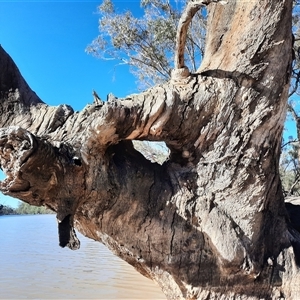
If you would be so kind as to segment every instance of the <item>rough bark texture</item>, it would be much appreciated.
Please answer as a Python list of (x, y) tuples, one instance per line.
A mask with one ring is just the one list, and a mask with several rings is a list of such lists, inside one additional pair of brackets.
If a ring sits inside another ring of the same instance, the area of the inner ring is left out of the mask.
[[(7, 176), (0, 186), (2, 192), (35, 205), (46, 205), (57, 212), (60, 245), (77, 249), (79, 244), (74, 227), (87, 236), (103, 243), (117, 255), (132, 265), (141, 273), (157, 282), (169, 299), (298, 299), (300, 291), (299, 263), (300, 259), (300, 233), (294, 217), (290, 218), (284, 204), (278, 169), (282, 130), (285, 117), (292, 55), (291, 20), (292, 0), (233, 1), (209, 3), (208, 33), (205, 57), (197, 74), (190, 74), (181, 82), (177, 80), (122, 99), (116, 99), (100, 105), (88, 105), (82, 112), (75, 112), (68, 106), (48, 107), (30, 90), (10, 57), (0, 47), (0, 88), (1, 104), (0, 163)], [(131, 140), (150, 140), (165, 141), (171, 151), (170, 159), (162, 165), (151, 163), (133, 148)], [(288, 210), (296, 211), (289, 205)]]

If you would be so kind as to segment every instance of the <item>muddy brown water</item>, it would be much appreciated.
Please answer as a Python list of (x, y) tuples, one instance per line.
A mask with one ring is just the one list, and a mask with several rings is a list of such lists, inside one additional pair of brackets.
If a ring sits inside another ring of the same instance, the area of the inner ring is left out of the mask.
[(58, 246), (57, 227), (55, 215), (39, 215), (35, 216), (0, 216), (0, 299), (166, 299), (157, 285), (137, 272), (129, 265), (114, 255), (103, 245), (78, 234), (81, 244), (81, 248), (75, 252), (68, 249), (63, 249)]

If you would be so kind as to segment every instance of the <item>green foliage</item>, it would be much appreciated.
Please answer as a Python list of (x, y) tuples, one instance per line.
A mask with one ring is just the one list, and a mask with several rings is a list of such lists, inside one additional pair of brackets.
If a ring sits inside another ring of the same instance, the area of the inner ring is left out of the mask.
[(17, 215), (18, 214), (49, 214), (53, 213), (52, 211), (45, 207), (41, 206), (42, 207), (34, 206), (30, 205), (24, 202), (22, 202), (15, 211)]
[(15, 213), (14, 209), (8, 206), (7, 206), (0, 204), (0, 216), (3, 215), (10, 215), (15, 214)]
[(299, 142), (290, 138), (289, 142), (286, 143), (283, 147), (281, 156), (280, 161), (280, 173), (282, 184), (282, 186), (285, 196), (300, 196), (300, 176), (299, 153)]
[[(87, 47), (86, 51), (102, 59), (115, 59), (131, 66), (131, 71), (138, 79), (141, 88), (164, 82), (170, 78), (173, 65), (174, 51), (176, 40), (177, 25), (183, 8), (186, 4), (186, 0), (177, 0), (173, 1), (165, 0), (142, 0), (140, 3), (143, 13), (142, 17), (137, 18), (129, 11), (118, 13), (115, 8), (111, 0), (104, 0), (98, 9), (100, 15), (99, 24), (99, 36)], [(205, 30), (206, 25), (205, 14), (201, 12), (195, 16), (195, 22), (192, 22), (188, 35), (186, 49), (187, 56), (186, 63), (190, 70), (196, 71), (202, 57), (204, 48)]]
[(0, 216), (3, 215), (15, 215), (34, 214), (50, 214), (55, 213), (49, 209), (45, 207), (39, 207), (30, 205), (24, 202), (23, 202), (15, 209), (14, 209), (8, 206), (2, 205), (0, 203)]
[(300, 196), (300, 167), (299, 163), (300, 159), (299, 143), (300, 139), (300, 117), (297, 111), (297, 102), (293, 96), (300, 95), (299, 85), (300, 81), (300, 12), (299, 1), (293, 1), (294, 6), (292, 23), (293, 37), (293, 60), (291, 81), (288, 108), (288, 117), (292, 117), (296, 124), (297, 132), (297, 139), (290, 138), (283, 148), (280, 163), (280, 172), (284, 193), (288, 196), (295, 195)]

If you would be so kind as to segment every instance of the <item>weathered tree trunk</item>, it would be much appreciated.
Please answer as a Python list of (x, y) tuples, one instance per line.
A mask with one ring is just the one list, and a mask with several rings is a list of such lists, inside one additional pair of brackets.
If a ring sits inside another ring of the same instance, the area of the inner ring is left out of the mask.
[[(300, 234), (294, 227), (285, 209), (278, 170), (282, 130), (285, 117), (292, 55), (291, 20), (292, 0), (266, 0), (238, 1), (230, 0), (225, 3), (208, 3), (209, 14), (206, 53), (198, 74), (189, 74), (182, 64), (182, 55), (177, 66), (184, 69), (183, 75), (175, 70), (174, 77), (169, 83), (123, 99), (117, 99), (102, 105), (88, 105), (82, 112), (74, 112), (69, 106), (48, 107), (30, 90), (9, 56), (0, 48), (1, 127), (0, 148), (1, 165), (8, 177), (0, 185), (2, 192), (35, 205), (45, 205), (56, 211), (59, 222), (60, 245), (76, 249), (80, 247), (73, 226), (86, 236), (103, 243), (117, 255), (132, 265), (141, 273), (157, 282), (169, 299), (298, 299), (300, 291), (299, 260)], [(150, 140), (165, 141), (171, 151), (170, 159), (161, 166), (149, 162), (133, 148), (131, 140)]]

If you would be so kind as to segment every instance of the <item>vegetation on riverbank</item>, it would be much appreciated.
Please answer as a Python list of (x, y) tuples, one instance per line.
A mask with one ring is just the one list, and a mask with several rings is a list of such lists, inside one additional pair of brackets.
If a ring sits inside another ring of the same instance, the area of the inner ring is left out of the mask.
[(15, 210), (12, 208), (8, 206), (2, 205), (0, 203), (0, 216), (3, 215), (8, 215), (15, 214)]
[(45, 207), (39, 207), (30, 205), (24, 202), (23, 202), (16, 208), (15, 209), (5, 205), (1, 205), (0, 203), (0, 216), (3, 215), (15, 215), (34, 214), (49, 214), (53, 213), (51, 210)]

